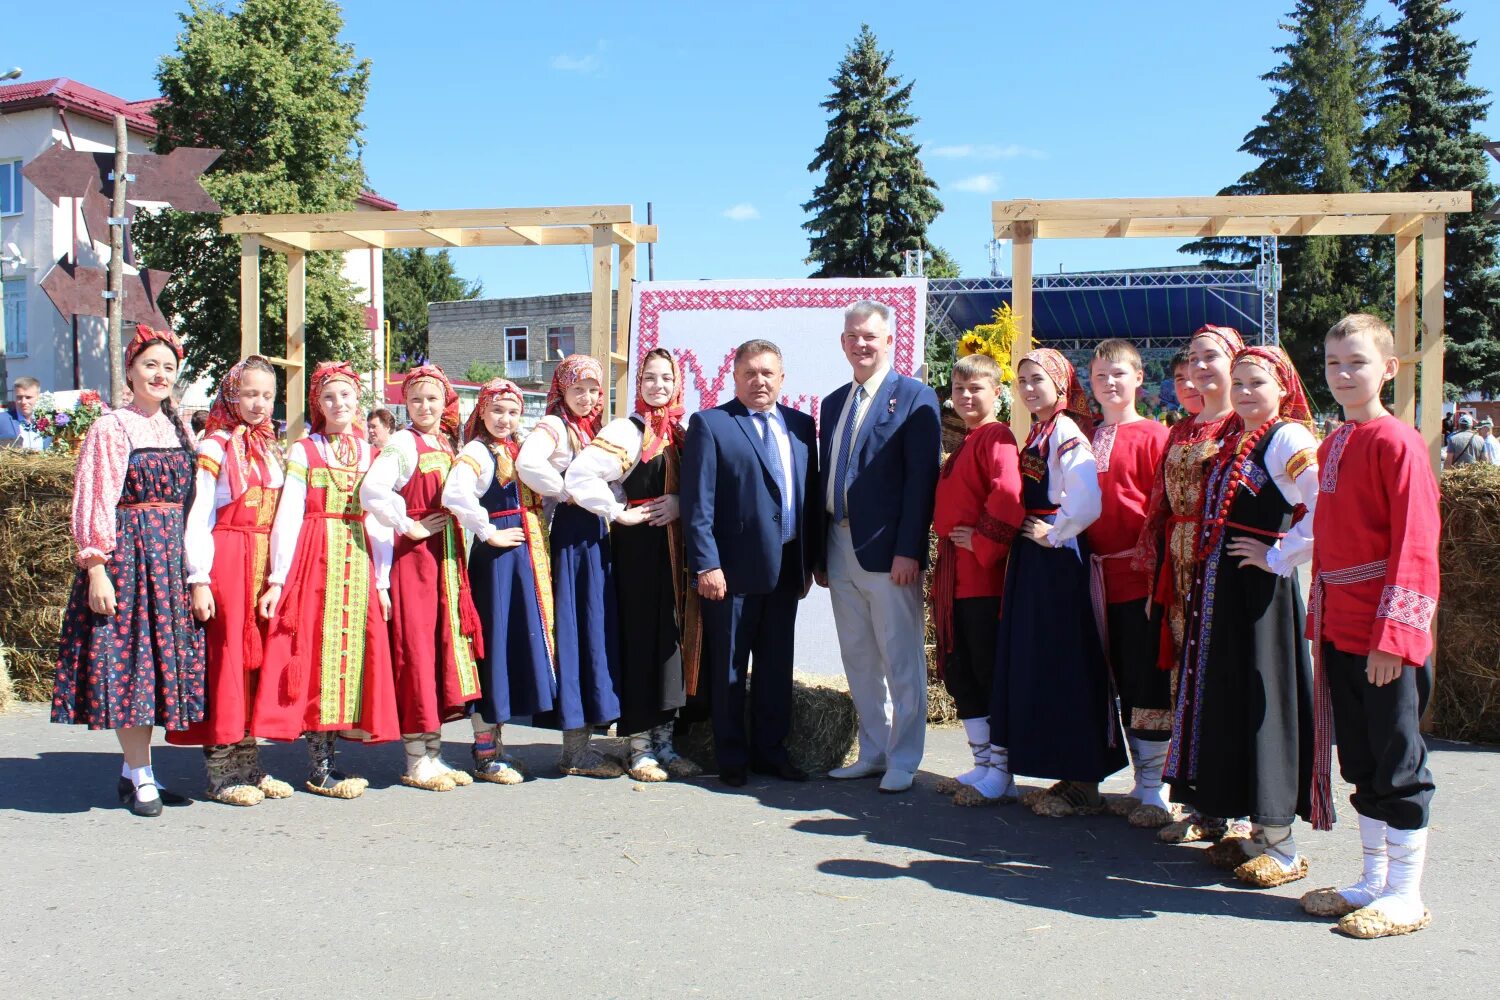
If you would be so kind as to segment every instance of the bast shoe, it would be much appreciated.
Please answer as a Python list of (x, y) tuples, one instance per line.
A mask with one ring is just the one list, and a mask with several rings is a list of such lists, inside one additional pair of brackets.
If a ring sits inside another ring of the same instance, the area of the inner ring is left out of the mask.
[(1300, 903), (1304, 912), (1311, 916), (1326, 918), (1340, 918), (1361, 908), (1349, 900), (1335, 887), (1326, 887), (1310, 891), (1301, 897)]
[(1379, 906), (1378, 901), (1344, 916), (1338, 921), (1337, 930), (1350, 937), (1367, 940), (1411, 934), (1428, 927), (1432, 921), (1431, 911), (1423, 908), (1421, 915), (1414, 920), (1407, 922), (1397, 920)]
[(1273, 888), (1307, 877), (1309, 870), (1309, 866), (1306, 858), (1300, 855), (1293, 861), (1291, 869), (1287, 870), (1268, 853), (1251, 858), (1234, 869), (1234, 875), (1239, 881), (1256, 888)]

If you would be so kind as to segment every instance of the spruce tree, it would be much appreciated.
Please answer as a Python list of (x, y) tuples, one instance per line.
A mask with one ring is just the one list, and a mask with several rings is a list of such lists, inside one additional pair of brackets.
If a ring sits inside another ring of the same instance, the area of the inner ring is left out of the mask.
[(385, 313), (391, 325), (391, 356), (428, 356), (428, 303), (469, 300), (482, 295), (482, 282), (470, 282), (458, 276), (448, 250), (430, 251), (418, 248), (385, 250), (383, 271)]
[[(1283, 61), (1263, 77), (1273, 91), (1273, 105), (1239, 148), (1261, 162), (1220, 193), (1228, 195), (1362, 192), (1376, 189), (1385, 169), (1384, 140), (1377, 113), (1382, 71), (1377, 20), (1365, 16), (1363, 0), (1298, 0), (1286, 27), (1292, 39), (1275, 49)], [(1373, 309), (1390, 313), (1391, 289), (1383, 250), (1375, 238), (1314, 237), (1281, 239), (1281, 331), (1284, 345), (1303, 371), (1318, 371), (1322, 336), (1345, 312)], [(1183, 252), (1201, 255), (1221, 267), (1253, 264), (1259, 241), (1210, 237), (1183, 246)], [(1309, 382), (1323, 393), (1319, 379)]]
[(1389, 40), (1384, 50), (1387, 79), (1380, 107), (1394, 140), (1397, 165), (1391, 173), (1391, 189), (1407, 191), (1473, 191), (1474, 212), (1449, 217), (1446, 253), (1447, 302), (1445, 312), (1445, 380), (1458, 390), (1500, 391), (1500, 271), (1496, 271), (1500, 223), (1484, 214), (1496, 205), (1500, 190), (1489, 179), (1489, 156), (1484, 150), (1485, 137), (1474, 129), (1490, 108), (1488, 91), (1467, 82), (1474, 42), (1462, 40), (1453, 28), (1462, 15), (1441, 0), (1393, 0), (1401, 16), (1385, 34)]
[(903, 251), (930, 249), (925, 238), (927, 227), (943, 207), (919, 157), (920, 147), (909, 133), (919, 119), (909, 110), (913, 85), (889, 74), (893, 54), (880, 51), (876, 37), (865, 24), (831, 80), (835, 91), (820, 105), (830, 113), (826, 135), (808, 171), (824, 175), (803, 210), (813, 215), (802, 227), (811, 234), (807, 263), (817, 266), (811, 277), (887, 277), (903, 275)]
[[(337, 38), (343, 23), (338, 5), (328, 0), (243, 0), (233, 12), (201, 0), (190, 0), (174, 52), (160, 59), (157, 76), (164, 100), (152, 110), (158, 124), (157, 153), (179, 146), (219, 147), (225, 151), (202, 182), (227, 214), (349, 211), (362, 188), (365, 176), (358, 155), (370, 66)], [(192, 372), (217, 377), (239, 357), (239, 240), (219, 233), (219, 215), (170, 211), (139, 219), (133, 233), (145, 264), (177, 272), (159, 299), (164, 311), (177, 318)], [(362, 370), (369, 367), (369, 338), (354, 287), (341, 276), (341, 252), (308, 254), (306, 291), (308, 371), (319, 360), (348, 359)], [(285, 323), (286, 260), (281, 254), (261, 254), (261, 325), (266, 353), (278, 354)]]

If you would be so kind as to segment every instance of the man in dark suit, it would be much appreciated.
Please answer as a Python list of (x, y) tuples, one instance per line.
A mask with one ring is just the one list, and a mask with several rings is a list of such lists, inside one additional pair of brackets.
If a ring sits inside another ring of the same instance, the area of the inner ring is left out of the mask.
[[(821, 557), (823, 520), (818, 485), (815, 427), (811, 417), (778, 403), (784, 376), (779, 348), (767, 340), (752, 340), (738, 347), (734, 359), (735, 400), (692, 415), (683, 456), (681, 498), (688, 565), (700, 594), (704, 637), (703, 664), (709, 675), (715, 744), (722, 782), (735, 787), (745, 785), (747, 768), (793, 781), (806, 781), (807, 774), (791, 764), (784, 746), (791, 725), (794, 630), (798, 602), (809, 589), (814, 561)], [(747, 739), (745, 728), (746, 682), (752, 656), (756, 678), (751, 688), (753, 730)]]
[(889, 358), (893, 340), (891, 308), (875, 301), (860, 301), (847, 308), (841, 342), (854, 379), (828, 396), (822, 405), (819, 498), (828, 518), (826, 558), (818, 564), (818, 582), (829, 587), (842, 658), (859, 720), (859, 760), (829, 773), (840, 780), (881, 775), (880, 791), (894, 793), (909, 790), (923, 754), (928, 702), (921, 577), (926, 564), (941, 450), (940, 416), (935, 392), (920, 382), (892, 371)]

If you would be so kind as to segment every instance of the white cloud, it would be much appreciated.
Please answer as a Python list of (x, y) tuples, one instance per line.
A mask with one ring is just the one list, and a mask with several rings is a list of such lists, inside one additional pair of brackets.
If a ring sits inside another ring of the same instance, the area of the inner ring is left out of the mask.
[(939, 158), (960, 159), (1004, 160), (1021, 158), (1032, 159), (1045, 159), (1045, 153), (1036, 149), (1016, 144), (954, 144), (932, 147), (923, 151), (928, 155)]
[(601, 40), (596, 45), (593, 52), (580, 56), (564, 53), (553, 56), (550, 62), (551, 69), (567, 72), (573, 72), (589, 75), (596, 73), (603, 67), (603, 54), (607, 46), (607, 41)]
[(753, 204), (746, 202), (740, 202), (721, 212), (722, 216), (733, 221), (740, 222), (755, 220), (760, 217), (759, 211)]
[(999, 185), (999, 176), (994, 174), (979, 174), (960, 179), (947, 185), (947, 189), (960, 192), (979, 193), (990, 193), (996, 191)]

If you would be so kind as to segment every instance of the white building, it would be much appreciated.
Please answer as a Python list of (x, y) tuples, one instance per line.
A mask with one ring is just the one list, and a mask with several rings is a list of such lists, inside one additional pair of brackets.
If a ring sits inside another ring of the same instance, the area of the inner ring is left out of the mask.
[[(18, 376), (35, 376), (46, 391), (82, 388), (107, 389), (106, 324), (103, 318), (78, 317), (76, 339), (73, 323), (61, 316), (39, 284), (53, 265), (75, 248), (79, 265), (106, 268), (109, 244), (86, 230), (77, 198), (56, 207), (21, 175), (21, 167), (59, 141), (81, 151), (113, 151), (113, 115), (125, 115), (130, 153), (149, 153), (157, 130), (150, 109), (160, 98), (130, 102), (63, 77), (0, 86), (0, 250), (14, 243), (25, 263), (5, 262), (0, 268), (3, 277), (6, 376), (3, 394)], [(346, 251), (343, 273), (359, 290), (366, 305), (365, 324), (370, 331), (376, 364), (369, 387), (379, 399), (383, 389), (380, 361), (385, 353), (382, 258), (379, 250)], [(189, 409), (207, 406), (213, 387), (200, 382), (186, 389), (182, 403)], [(357, 200), (357, 210), (390, 211), (397, 205), (368, 191)], [(285, 354), (280, 331), (263, 330), (263, 352), (273, 355)]]

